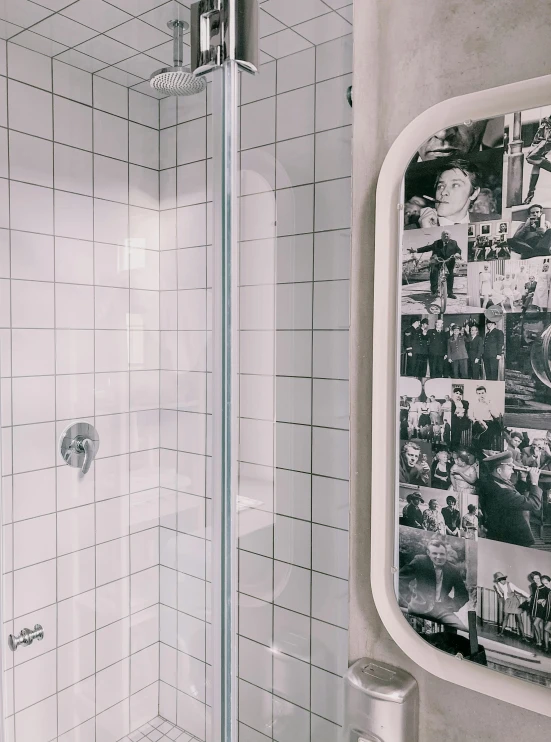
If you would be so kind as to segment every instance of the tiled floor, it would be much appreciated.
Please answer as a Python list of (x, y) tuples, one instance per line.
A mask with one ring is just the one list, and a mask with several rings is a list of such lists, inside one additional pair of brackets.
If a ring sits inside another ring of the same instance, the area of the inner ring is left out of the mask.
[(119, 741), (121, 742), (194, 742), (195, 738), (158, 715), (152, 720)]

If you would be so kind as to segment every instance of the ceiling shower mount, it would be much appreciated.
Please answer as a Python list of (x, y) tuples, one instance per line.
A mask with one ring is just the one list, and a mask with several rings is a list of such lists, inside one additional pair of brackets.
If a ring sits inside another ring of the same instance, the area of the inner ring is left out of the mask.
[(197, 94), (204, 90), (206, 83), (203, 79), (194, 75), (189, 68), (183, 66), (183, 49), (184, 45), (183, 38), (184, 34), (190, 27), (186, 21), (180, 20), (172, 20), (167, 23), (168, 28), (173, 31), (173, 66), (160, 69), (153, 73), (150, 79), (150, 84), (152, 88), (166, 95), (184, 96)]

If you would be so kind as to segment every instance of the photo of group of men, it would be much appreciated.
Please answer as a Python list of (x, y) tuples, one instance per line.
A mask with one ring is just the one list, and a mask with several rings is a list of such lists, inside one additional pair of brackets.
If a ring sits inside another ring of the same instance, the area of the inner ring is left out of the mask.
[(442, 378), (504, 380), (504, 344), (503, 319), (491, 317), (487, 318), (482, 314), (460, 315), (446, 315), (441, 316), (429, 315), (404, 315), (402, 321), (401, 375), (419, 378)]
[(450, 446), (471, 446), (478, 450), (489, 449), (501, 451), (504, 408), (503, 384), (499, 382), (485, 382), (470, 380), (460, 382), (446, 379), (433, 379), (421, 380), (402, 377), (400, 381), (399, 431), (401, 440), (424, 440), (434, 444), (443, 443)]
[(396, 578), (397, 599), (407, 621), (433, 645), (448, 651), (449, 636), (472, 637), (474, 614), (483, 663), (491, 668), (551, 687), (551, 106), (485, 121), (467, 122), (438, 132), (421, 146), (406, 171), (401, 260), (401, 316), (398, 442), (397, 526), (399, 535), (399, 568)]
[[(484, 535), (481, 513), (476, 492), (480, 467), (473, 454), (465, 449), (453, 452), (443, 449), (435, 452), (433, 463), (431, 467), (432, 487), (418, 487), (401, 483), (399, 489), (400, 525), (445, 535), (477, 540), (480, 534)], [(441, 466), (442, 469), (435, 478), (433, 471)]]

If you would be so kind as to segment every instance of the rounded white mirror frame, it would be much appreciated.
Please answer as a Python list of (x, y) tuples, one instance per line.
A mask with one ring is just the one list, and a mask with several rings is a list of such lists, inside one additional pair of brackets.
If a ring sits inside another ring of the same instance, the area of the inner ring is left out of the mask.
[(374, 297), (373, 347), (379, 349), (373, 364), (372, 420), (377, 421), (377, 432), (372, 441), (373, 470), (372, 479), (372, 531), (371, 585), (378, 611), (385, 626), (396, 643), (418, 665), (440, 678), (541, 714), (551, 717), (551, 690), (454, 657), (432, 647), (413, 630), (404, 618), (396, 600), (394, 582), (397, 563), (397, 532), (395, 512), (397, 468), (397, 412), (399, 367), (398, 344), (400, 329), (398, 268), (400, 256), (401, 228), (404, 213), (400, 210), (404, 174), (416, 149), (435, 132), (464, 121), (484, 119), (551, 104), (551, 76), (544, 76), (447, 100), (432, 107), (412, 121), (395, 141), (384, 162), (379, 178), (377, 190)]

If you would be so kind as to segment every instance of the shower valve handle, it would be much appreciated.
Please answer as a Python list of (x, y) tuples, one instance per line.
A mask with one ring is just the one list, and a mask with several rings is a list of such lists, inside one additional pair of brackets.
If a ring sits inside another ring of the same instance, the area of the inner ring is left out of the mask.
[(95, 452), (93, 443), (88, 437), (78, 442), (79, 450), (84, 453), (84, 459), (81, 470), (82, 474), (86, 474), (89, 470), (94, 458)]

